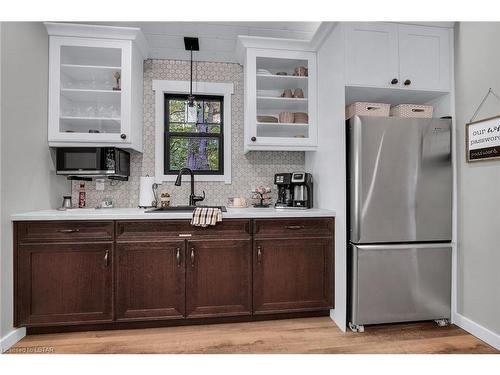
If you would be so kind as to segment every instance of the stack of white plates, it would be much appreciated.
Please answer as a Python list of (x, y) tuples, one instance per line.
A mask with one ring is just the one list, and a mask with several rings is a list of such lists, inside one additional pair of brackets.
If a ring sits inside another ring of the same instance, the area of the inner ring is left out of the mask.
[(262, 75), (270, 75), (272, 74), (269, 70), (263, 69), (257, 69), (257, 74)]

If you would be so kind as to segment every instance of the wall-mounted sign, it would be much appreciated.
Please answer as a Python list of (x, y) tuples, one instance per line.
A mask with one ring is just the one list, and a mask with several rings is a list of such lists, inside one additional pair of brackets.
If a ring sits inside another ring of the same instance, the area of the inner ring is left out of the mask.
[(466, 158), (468, 162), (493, 159), (500, 159), (500, 116), (494, 117), (466, 124)]

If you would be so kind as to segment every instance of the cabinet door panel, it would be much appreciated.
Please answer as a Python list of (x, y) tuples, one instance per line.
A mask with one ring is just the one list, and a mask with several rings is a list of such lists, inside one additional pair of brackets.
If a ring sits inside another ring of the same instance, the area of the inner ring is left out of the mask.
[(385, 87), (398, 86), (390, 84), (394, 78), (398, 78), (398, 48), (397, 25), (393, 24), (377, 23), (350, 23), (346, 25), (346, 35), (345, 39), (346, 47), (346, 84)]
[(183, 317), (185, 309), (185, 276), (184, 241), (168, 241), (166, 242), (142, 242), (118, 243), (117, 248), (117, 268), (116, 272), (117, 278), (116, 290), (117, 296), (117, 320), (176, 318)]
[(263, 313), (327, 309), (333, 307), (333, 241), (329, 238), (303, 238), (299, 239), (266, 239), (256, 240), (254, 246), (254, 260), (253, 309), (256, 314)]
[(251, 311), (251, 238), (235, 240), (210, 240), (188, 241), (186, 260), (187, 274), (186, 278), (187, 282), (186, 301), (187, 317), (238, 315), (250, 315)]
[(417, 89), (425, 89), (448, 90), (450, 86), (450, 51), (449, 30), (441, 28), (404, 25), (399, 25), (400, 78), (402, 84), (406, 80), (410, 80), (411, 84), (405, 87)]
[(74, 244), (61, 244), (27, 244), (18, 246), (18, 273), (19, 288), (17, 295), (19, 299), (18, 312), (20, 325), (45, 325), (66, 323), (112, 321), (112, 243)]

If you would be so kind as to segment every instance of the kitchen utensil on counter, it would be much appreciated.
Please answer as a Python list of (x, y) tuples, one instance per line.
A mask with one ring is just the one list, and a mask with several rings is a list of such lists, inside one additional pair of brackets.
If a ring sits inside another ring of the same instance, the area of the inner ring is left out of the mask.
[(158, 201), (156, 191), (158, 184), (155, 183), (155, 177), (151, 177), (148, 175), (145, 177), (140, 177), (139, 205), (139, 207), (144, 208), (157, 207)]
[(296, 98), (304, 98), (304, 93), (302, 89), (300, 88), (296, 88), (293, 93), (293, 97)]
[(308, 69), (306, 67), (302, 66), (300, 67), (295, 68), (294, 75), (297, 76), (303, 76), (307, 77), (308, 75)]
[(275, 175), (274, 182), (278, 187), (278, 198), (275, 204), (275, 208), (287, 208), (304, 209), (313, 207), (313, 185), (312, 176), (310, 173), (300, 172), (295, 172), (293, 173), (279, 173)]
[(170, 194), (165, 192), (166, 193), (161, 193), (160, 198), (160, 207), (162, 208), (169, 207), (170, 205)]
[(228, 203), (228, 207), (235, 208), (247, 208), (248, 206), (245, 198), (239, 197), (229, 197), (228, 200), (227, 205)]
[(103, 198), (101, 201), (99, 208), (113, 208), (113, 203), (112, 198), (108, 197), (107, 198)]
[(302, 112), (295, 112), (294, 115), (294, 123), (308, 124), (308, 113)]
[(278, 123), (278, 118), (277, 118), (273, 116), (262, 115), (258, 115), (257, 118), (257, 122), (266, 123)]
[(292, 90), (290, 89), (285, 89), (281, 95), (281, 97), (290, 98), (294, 97), (293, 96)]
[(281, 112), (279, 115), (279, 122), (282, 123), (293, 123), (294, 121), (294, 113), (292, 112)]
[(65, 196), (63, 196), (63, 201), (61, 207), (58, 209), (60, 210), (64, 210), (73, 208), (72, 207), (72, 197), (69, 195)]

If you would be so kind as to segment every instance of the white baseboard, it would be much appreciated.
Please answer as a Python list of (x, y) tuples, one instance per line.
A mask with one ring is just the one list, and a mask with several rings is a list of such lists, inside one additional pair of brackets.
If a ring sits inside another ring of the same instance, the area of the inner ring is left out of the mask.
[(26, 336), (26, 329), (24, 328), (18, 328), (20, 329), (15, 329), (0, 339), (0, 353), (4, 353), (6, 351), (19, 341), (24, 337)]
[(500, 335), (495, 333), (466, 317), (458, 313), (454, 313), (452, 319), (453, 323), (485, 342), (492, 346), (498, 350), (500, 350)]

